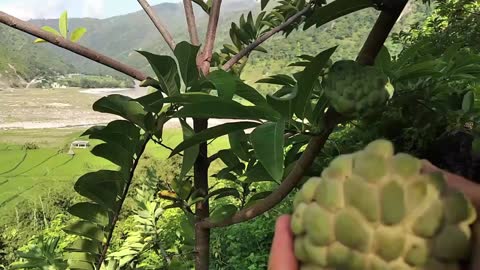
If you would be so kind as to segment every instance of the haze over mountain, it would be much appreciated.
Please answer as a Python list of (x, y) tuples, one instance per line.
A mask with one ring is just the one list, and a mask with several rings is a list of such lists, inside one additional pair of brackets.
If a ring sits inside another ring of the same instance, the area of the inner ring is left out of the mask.
[[(144, 58), (134, 50), (145, 50), (159, 54), (171, 54), (169, 49), (158, 32), (141, 8), (136, 12), (104, 19), (82, 18), (70, 18), (70, 30), (82, 25), (87, 28), (87, 33), (79, 43), (123, 62), (130, 64), (146, 72), (150, 72), (150, 68)], [(62, 73), (79, 72), (87, 74), (111, 74), (119, 75), (119, 73), (69, 52), (49, 44), (33, 44), (33, 37), (0, 24), (0, 36), (9, 38), (0, 40), (0, 75), (0, 80), (7, 84), (21, 77), (28, 81), (36, 76), (47, 73)], [(340, 45), (337, 53), (343, 57), (349, 57), (354, 54), (357, 47), (365, 38), (375, 19), (378, 12), (374, 10), (365, 10), (341, 19), (319, 29), (314, 28), (305, 32), (301, 31), (292, 33), (288, 39), (278, 35), (263, 46), (269, 50), (276, 49), (275, 56), (257, 53), (253, 55), (255, 65), (263, 66), (264, 71), (268, 65), (277, 62), (282, 62), (275, 68), (280, 69), (285, 61), (292, 61), (296, 55), (318, 53), (320, 49)], [(217, 46), (221, 46), (225, 43), (230, 43), (228, 32), (232, 21), (238, 22), (240, 15), (249, 11), (255, 14), (259, 13), (259, 5), (257, 0), (231, 0), (224, 1), (220, 22), (220, 29), (217, 41)], [(167, 26), (177, 42), (188, 40), (183, 5), (179, 3), (164, 3), (152, 7)], [(400, 30), (410, 23), (426, 16), (427, 8), (414, 3), (408, 10), (396, 30)], [(208, 18), (204, 12), (196, 7), (196, 17), (199, 30), (202, 39), (205, 34)], [(57, 28), (58, 20), (50, 19), (48, 20), (32, 20), (31, 22), (39, 26), (47, 25)], [(12, 76), (13, 69), (9, 66), (17, 68), (18, 76)]]

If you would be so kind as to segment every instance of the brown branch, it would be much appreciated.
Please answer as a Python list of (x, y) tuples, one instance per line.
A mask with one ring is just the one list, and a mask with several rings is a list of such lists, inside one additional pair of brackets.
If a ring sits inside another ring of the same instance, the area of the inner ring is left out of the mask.
[(174, 50), (176, 45), (172, 36), (164, 24), (158, 17), (153, 9), (146, 0), (137, 0), (151, 20), (162, 36), (172, 51)]
[(45, 31), (38, 27), (32, 24), (19, 19), (6, 13), (0, 11), (0, 22), (6, 25), (47, 41), (55, 45), (87, 58), (91, 60), (109, 67), (136, 79), (142, 81), (148, 77), (142, 73), (142, 72), (134, 68), (86, 47), (85, 47), (56, 35)]
[(382, 12), (377, 20), (361, 50), (357, 58), (357, 62), (367, 65), (373, 65), (377, 56), (389, 35), (390, 31), (385, 31), (385, 29), (392, 29), (396, 23), (404, 8), (408, 1), (409, 0), (396, 0), (395, 5), (400, 7), (399, 9), (391, 10), (387, 10)]
[(183, 0), (185, 13), (187, 22), (190, 39), (193, 45), (197, 46), (200, 45), (198, 32), (195, 19), (195, 16), (191, 0)]
[[(326, 127), (322, 135), (312, 137), (306, 149), (289, 174), (281, 184), (278, 189), (273, 192), (269, 196), (248, 208), (243, 209), (230, 218), (218, 223), (215, 223), (208, 219), (204, 220), (200, 225), (208, 228), (223, 227), (243, 222), (254, 218), (266, 212), (282, 201), (299, 183), (307, 170), (311, 165), (335, 127), (341, 119), (336, 112), (328, 111), (326, 117)], [(399, 0), (399, 3), (403, 3), (396, 12), (391, 12), (383, 11), (379, 17), (370, 34), (361, 52), (367, 55), (359, 55), (358, 60), (360, 64), (368, 65), (373, 62), (392, 29), (395, 23), (390, 23), (391, 21), (396, 22), (407, 2), (404, 0)]]
[(237, 213), (231, 218), (218, 223), (214, 223), (209, 220), (205, 220), (201, 225), (209, 228), (218, 227), (223, 227), (243, 222), (249, 220), (258, 216), (269, 210), (280, 202), (296, 187), (323, 147), (329, 136), (341, 118), (335, 111), (329, 111), (327, 119), (329, 119), (327, 126), (322, 135), (312, 137), (306, 149), (290, 173), (275, 191), (267, 197), (254, 205), (248, 208), (243, 209)]
[(252, 43), (247, 46), (247, 47), (243, 49), (229, 60), (228, 62), (223, 65), (222, 69), (228, 71), (234, 65), (244, 57), (251, 53), (257, 47), (277, 33), (283, 30), (287, 27), (293, 23), (299, 18), (308, 12), (311, 8), (309, 5), (302, 10), (297, 13), (280, 25), (276, 27), (265, 33)]
[(202, 71), (204, 75), (207, 75), (209, 72), (216, 37), (221, 8), (222, 0), (213, 0), (213, 2), (209, 18), (205, 43), (205, 46), (201, 55), (200, 54), (200, 59), (199, 64)]

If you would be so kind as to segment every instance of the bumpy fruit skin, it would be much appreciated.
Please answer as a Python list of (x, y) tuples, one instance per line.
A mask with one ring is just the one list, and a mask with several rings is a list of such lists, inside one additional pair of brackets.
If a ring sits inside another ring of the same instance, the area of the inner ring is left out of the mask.
[(341, 60), (334, 63), (325, 77), (322, 83), (326, 95), (334, 109), (342, 115), (350, 117), (359, 117), (366, 116), (372, 113), (381, 106), (385, 104), (393, 90), (393, 86), (390, 84), (387, 76), (374, 67), (370, 66), (363, 66), (352, 60)]
[(310, 178), (295, 196), (291, 225), (295, 240), (295, 254), (301, 265), (300, 269), (335, 270), (459, 270), (459, 262), (470, 257), (472, 233), (470, 227), (477, 218), (477, 214), (471, 202), (461, 193), (448, 187), (441, 173), (421, 173), (421, 160), (404, 153), (395, 153), (391, 142), (381, 139), (372, 142), (359, 152), (338, 157), (323, 171), (321, 177)]

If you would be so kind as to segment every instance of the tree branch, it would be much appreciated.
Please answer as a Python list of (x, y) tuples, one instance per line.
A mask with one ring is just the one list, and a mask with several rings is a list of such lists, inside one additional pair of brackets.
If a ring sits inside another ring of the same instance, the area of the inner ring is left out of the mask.
[(312, 137), (306, 149), (290, 173), (275, 191), (267, 197), (250, 207), (243, 209), (230, 218), (218, 223), (214, 223), (209, 220), (205, 220), (201, 225), (210, 228), (219, 227), (223, 227), (243, 222), (249, 220), (258, 216), (269, 210), (280, 202), (296, 187), (323, 147), (329, 136), (340, 120), (340, 116), (334, 111), (329, 111), (327, 118), (328, 119), (327, 126), (323, 133), (318, 136)]
[(142, 73), (142, 72), (134, 68), (86, 47), (70, 41), (61, 37), (45, 31), (38, 27), (32, 24), (19, 19), (6, 13), (0, 11), (0, 22), (6, 25), (47, 41), (55, 45), (87, 58), (91, 60), (109, 67), (136, 79), (142, 81), (148, 77)]
[(381, 13), (370, 33), (359, 54), (357, 58), (357, 62), (367, 65), (373, 65), (376, 57), (382, 48), (391, 31), (385, 31), (385, 29), (392, 29), (396, 23), (408, 1), (409, 0), (396, 0), (395, 6), (400, 7), (397, 9), (391, 9), (383, 11)]
[(172, 51), (174, 50), (176, 45), (172, 36), (169, 32), (164, 24), (158, 17), (153, 9), (148, 3), (146, 0), (137, 0), (153, 23), (160, 33)]
[(193, 45), (197, 46), (200, 45), (198, 32), (195, 19), (195, 16), (191, 0), (183, 0), (185, 13), (187, 22), (190, 39)]
[(207, 75), (209, 71), (215, 42), (220, 14), (222, 0), (213, 0), (212, 8), (210, 13), (205, 43), (205, 46), (201, 55), (200, 56), (200, 67), (204, 75)]
[[(200, 225), (208, 228), (223, 227), (243, 222), (254, 218), (266, 212), (282, 201), (298, 184), (301, 180), (306, 171), (311, 165), (335, 127), (340, 122), (341, 118), (335, 111), (328, 111), (326, 117), (326, 128), (321, 135), (312, 137), (306, 149), (290, 173), (281, 184), (278, 189), (262, 200), (248, 208), (242, 210), (238, 212), (232, 217), (218, 223), (215, 223), (208, 219), (204, 220)], [(379, 17), (370, 34), (358, 58), (359, 64), (368, 65), (375, 61), (376, 56), (380, 50), (405, 6), (408, 1), (402, 0), (396, 0), (403, 4), (394, 12), (390, 11), (383, 11)]]
[(250, 53), (257, 47), (277, 33), (281, 31), (297, 20), (299, 18), (308, 12), (312, 7), (308, 6), (291, 17), (283, 23), (276, 27), (265, 33), (252, 43), (231, 58), (228, 62), (223, 65), (222, 69), (228, 71), (234, 65), (244, 57)]

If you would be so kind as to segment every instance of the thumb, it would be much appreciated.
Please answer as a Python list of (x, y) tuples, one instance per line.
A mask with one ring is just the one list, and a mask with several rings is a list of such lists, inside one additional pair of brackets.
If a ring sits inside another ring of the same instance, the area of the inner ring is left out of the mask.
[(278, 218), (276, 223), (275, 232), (270, 255), (269, 262), (268, 270), (298, 270), (298, 263), (296, 258), (294, 254), (294, 241), (293, 234), (290, 228), (290, 216), (285, 215)]

